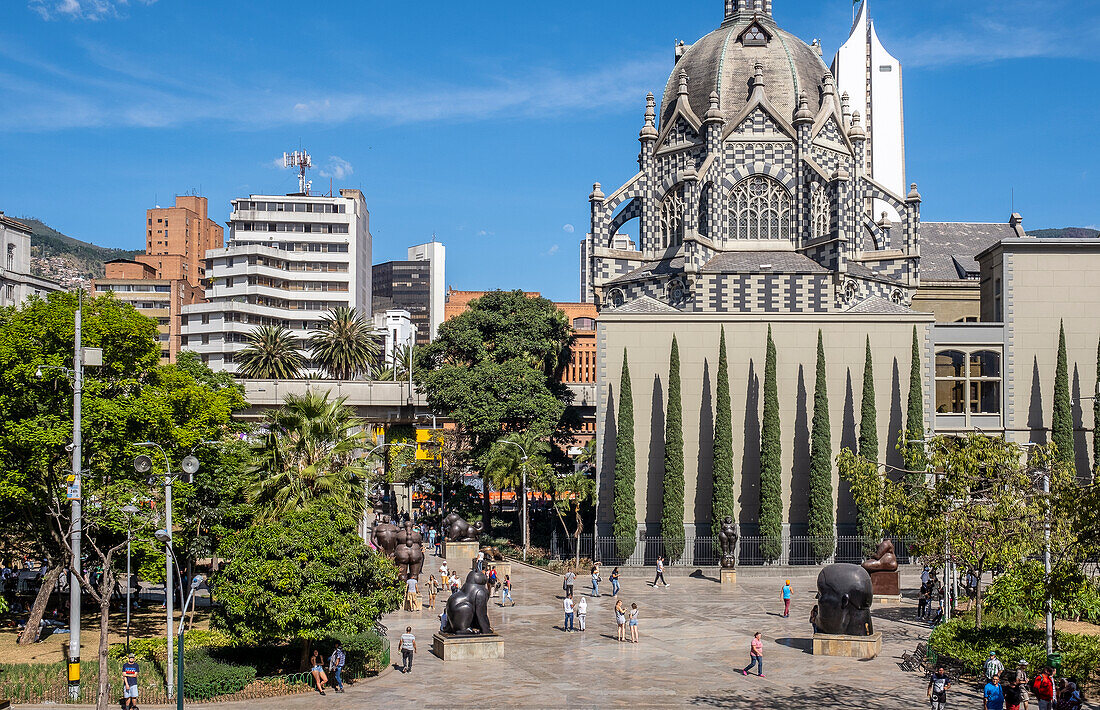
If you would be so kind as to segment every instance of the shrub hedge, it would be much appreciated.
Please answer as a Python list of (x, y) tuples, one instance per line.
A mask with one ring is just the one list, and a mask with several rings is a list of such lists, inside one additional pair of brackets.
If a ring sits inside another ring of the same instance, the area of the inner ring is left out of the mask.
[(185, 646), (184, 658), (185, 670), (183, 683), (184, 687), (184, 697), (193, 700), (203, 700), (218, 696), (235, 693), (247, 687), (256, 677), (256, 670), (253, 666), (232, 664), (213, 658), (207, 650), (201, 648), (188, 651)]
[[(232, 639), (225, 634), (215, 630), (192, 629), (185, 632), (184, 637), (185, 655), (187, 649), (210, 648), (222, 648), (232, 646)], [(131, 652), (139, 659), (165, 661), (167, 656), (167, 640), (163, 637), (132, 639), (130, 645)], [(114, 659), (122, 660), (127, 656), (125, 643), (111, 645), (109, 649), (109, 656)]]

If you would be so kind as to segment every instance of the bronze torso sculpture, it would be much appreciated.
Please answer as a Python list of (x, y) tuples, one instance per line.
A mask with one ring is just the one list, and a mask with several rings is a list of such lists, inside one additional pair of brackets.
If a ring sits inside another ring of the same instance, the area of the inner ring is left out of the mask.
[(731, 516), (725, 516), (722, 521), (721, 529), (718, 536), (722, 552), (721, 568), (725, 569), (731, 569), (736, 567), (736, 559), (735, 552), (738, 536)]
[(424, 554), (421, 546), (422, 538), (420, 533), (413, 525), (411, 521), (406, 521), (403, 529), (396, 534), (396, 546), (394, 554), (394, 559), (400, 570), (403, 579), (418, 578), (423, 568)]
[(818, 592), (818, 603), (814, 606), (810, 618), (816, 633), (867, 636), (874, 632), (870, 612), (873, 596), (870, 574), (857, 564), (838, 563), (825, 566), (819, 574), (817, 582)]
[(879, 545), (875, 552), (869, 559), (864, 561), (861, 566), (870, 573), (883, 572), (894, 572), (898, 570), (898, 563), (893, 543), (889, 540), (883, 540)]
[(441, 630), (447, 633), (458, 635), (493, 634), (488, 618), (487, 609), (489, 594), (486, 574), (475, 570), (469, 573), (461, 590), (453, 593), (447, 600), (447, 626)]
[(399, 528), (391, 522), (388, 516), (383, 516), (377, 519), (372, 529), (371, 537), (375, 545), (388, 557), (393, 558), (395, 550), (398, 544), (397, 536), (399, 532)]

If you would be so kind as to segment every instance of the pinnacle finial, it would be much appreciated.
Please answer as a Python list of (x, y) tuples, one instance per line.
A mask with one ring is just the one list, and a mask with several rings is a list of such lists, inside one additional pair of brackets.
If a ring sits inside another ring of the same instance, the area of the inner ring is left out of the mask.
[(802, 91), (799, 95), (799, 100), (798, 107), (795, 113), (794, 119), (796, 123), (808, 122), (812, 122), (814, 117), (808, 105), (808, 98), (806, 92)]
[(707, 112), (704, 117), (706, 121), (718, 120), (722, 120), (722, 115), (720, 109), (720, 98), (717, 91), (712, 91), (709, 97), (709, 107)]
[(685, 70), (681, 69), (679, 76), (678, 95), (685, 96), (688, 94), (688, 76)]
[(651, 92), (647, 94), (646, 101), (645, 119), (646, 125), (654, 125), (655, 121), (655, 108), (656, 104), (654, 94)]
[(754, 66), (754, 75), (752, 81), (752, 86), (755, 88), (764, 86), (763, 63), (757, 62)]
[(856, 111), (851, 114), (851, 124), (849, 130), (849, 135), (852, 140), (864, 140), (866, 136), (865, 132), (860, 123), (861, 115), (859, 111)]

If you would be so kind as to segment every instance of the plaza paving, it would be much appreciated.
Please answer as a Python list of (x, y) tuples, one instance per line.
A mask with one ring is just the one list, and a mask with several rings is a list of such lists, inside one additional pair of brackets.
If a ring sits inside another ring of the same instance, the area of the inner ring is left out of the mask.
[[(912, 620), (916, 604), (874, 610), (874, 628), (884, 634), (883, 654), (870, 662), (810, 655), (811, 628), (807, 620), (814, 601), (816, 568), (792, 579), (795, 591), (790, 619), (781, 618), (780, 579), (742, 576), (735, 590), (723, 592), (716, 579), (670, 575), (671, 588), (651, 588), (647, 578), (627, 577), (620, 594), (626, 605), (637, 601), (640, 609), (640, 644), (618, 643), (609, 584), (603, 582), (601, 598), (590, 600), (587, 632), (563, 634), (561, 577), (513, 565), (515, 607), (501, 609), (494, 598), (489, 617), (505, 639), (505, 659), (479, 662), (443, 662), (429, 653), (443, 594), (435, 611), (393, 613), (384, 619), (393, 642), (411, 624), (418, 643), (412, 674), (391, 670), (377, 678), (348, 687), (346, 694), (309, 695), (262, 703), (266, 708), (547, 707), (608, 707), (853, 708), (884, 710), (925, 706), (925, 682), (919, 674), (899, 670), (900, 655), (928, 637), (929, 628)], [(742, 676), (752, 633), (763, 631), (766, 678)], [(981, 707), (977, 694), (969, 688), (953, 693), (951, 707)], [(206, 705), (223, 709), (255, 707), (255, 703)], [(438, 569), (439, 559), (426, 560), (425, 570)], [(917, 576), (905, 575), (902, 582), (911, 588)], [(578, 594), (590, 589), (577, 585)]]

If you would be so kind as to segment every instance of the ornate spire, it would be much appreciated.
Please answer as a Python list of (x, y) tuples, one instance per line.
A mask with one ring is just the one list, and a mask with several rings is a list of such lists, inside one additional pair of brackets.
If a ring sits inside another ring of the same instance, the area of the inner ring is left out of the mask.
[(643, 127), (640, 132), (639, 137), (640, 140), (656, 140), (658, 133), (655, 127), (655, 109), (656, 103), (653, 93), (648, 93), (646, 99), (645, 122)]
[(772, 13), (772, 0), (724, 0), (724, 23), (741, 18), (750, 18), (754, 16), (771, 17)]
[(716, 121), (720, 121), (723, 119), (720, 107), (720, 99), (717, 91), (712, 91), (709, 98), (709, 107), (704, 117), (704, 122)]
[(799, 100), (798, 107), (794, 115), (794, 120), (795, 124), (804, 123), (812, 123), (815, 117), (809, 107), (808, 98), (804, 90), (799, 95)]
[(677, 95), (686, 97), (688, 93), (688, 76), (685, 70), (681, 69), (678, 77), (679, 81)]
[(860, 141), (865, 140), (865, 132), (860, 122), (861, 116), (859, 111), (856, 111), (851, 114), (851, 125), (849, 129), (849, 137), (854, 141)]

